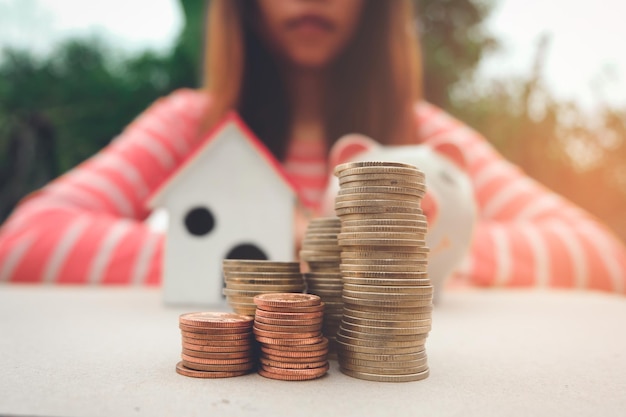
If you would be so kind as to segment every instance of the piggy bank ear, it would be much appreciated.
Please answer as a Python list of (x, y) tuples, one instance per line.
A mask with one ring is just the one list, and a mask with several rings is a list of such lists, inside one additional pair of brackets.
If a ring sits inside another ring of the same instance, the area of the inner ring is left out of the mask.
[(460, 168), (465, 171), (467, 171), (467, 161), (463, 152), (460, 147), (453, 143), (447, 142), (443, 142), (437, 144), (433, 147), (436, 152), (444, 156), (454, 163)]
[(369, 150), (377, 146), (379, 146), (377, 142), (367, 136), (359, 134), (349, 134), (343, 136), (336, 141), (331, 150), (329, 156), (329, 166), (331, 170), (337, 165), (353, 160), (356, 156)]

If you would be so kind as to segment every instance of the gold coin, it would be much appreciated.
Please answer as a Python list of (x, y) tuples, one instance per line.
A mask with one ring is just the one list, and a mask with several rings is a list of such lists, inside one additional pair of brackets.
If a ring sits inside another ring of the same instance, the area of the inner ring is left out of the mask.
[(392, 293), (415, 294), (432, 296), (434, 291), (434, 286), (384, 286), (362, 285), (358, 285), (354, 284), (346, 283), (343, 288), (345, 290), (361, 292), (388, 293)]
[(336, 341), (348, 345), (367, 347), (386, 348), (407, 348), (425, 345), (426, 338), (419, 340), (402, 340), (398, 341), (394, 340), (387, 340), (379, 338), (373, 338), (369, 337), (365, 338), (357, 338), (346, 335), (343, 329), (340, 329), (336, 335)]
[(348, 272), (382, 272), (391, 274), (400, 273), (427, 273), (427, 263), (419, 263), (416, 261), (409, 265), (395, 265), (387, 264), (383, 265), (379, 264), (367, 264), (342, 262), (340, 269), (341, 273)]
[(420, 198), (425, 194), (426, 187), (420, 188), (397, 187), (391, 186), (352, 186), (348, 183), (338, 191), (338, 196), (341, 196), (353, 194), (359, 194), (366, 195), (370, 194), (379, 195), (390, 195), (395, 194), (401, 196), (407, 196)]
[(378, 371), (370, 370), (374, 373), (393, 374), (400, 374), (413, 373), (427, 365), (427, 356), (425, 355), (420, 359), (396, 361), (379, 361), (368, 359), (360, 359), (356, 358), (351, 355), (346, 355), (344, 351), (344, 354), (340, 355), (341, 359), (340, 365), (345, 367), (348, 369), (359, 370), (365, 368), (379, 368)]
[(422, 346), (420, 351), (416, 353), (400, 354), (388, 354), (368, 353), (364, 353), (344, 350), (341, 355), (347, 360), (362, 360), (380, 363), (382, 367), (386, 362), (395, 363), (407, 361), (407, 362), (421, 360), (427, 358), (425, 350)]
[(429, 376), (429, 369), (415, 374), (403, 375), (380, 375), (362, 372), (359, 372), (346, 369), (340, 367), (341, 372), (349, 376), (356, 378), (370, 381), (381, 382), (408, 382), (419, 381), (425, 379)]
[(339, 331), (342, 335), (356, 339), (363, 340), (393, 342), (416, 342), (424, 340), (428, 336), (428, 332), (425, 332), (417, 334), (401, 334), (403, 335), (394, 334), (376, 333), (373, 331), (358, 331), (349, 329), (344, 326), (345, 322), (341, 324)]
[(341, 164), (337, 165), (334, 169), (333, 173), (336, 175), (348, 169), (368, 167), (397, 167), (410, 169), (417, 170), (415, 166), (408, 164), (400, 162), (388, 161), (358, 161), (354, 162), (348, 162)]
[(386, 165), (350, 167), (346, 168), (341, 165), (334, 169), (337, 176), (342, 177), (353, 175), (370, 175), (385, 176), (389, 174), (400, 175), (406, 175), (423, 179), (425, 178), (424, 173), (422, 172), (414, 166), (407, 165), (403, 166), (391, 165)]
[(412, 257), (406, 257), (396, 258), (382, 257), (389, 253), (378, 253), (380, 252), (372, 253), (363, 252), (351, 253), (346, 252), (345, 254), (342, 254), (342, 263), (345, 265), (353, 264), (366, 265), (385, 265), (394, 266), (419, 264), (420, 265), (427, 263), (428, 259), (428, 252), (414, 253)]
[[(416, 300), (406, 299), (390, 299), (384, 298), (380, 299), (358, 298), (346, 296), (345, 293), (342, 297), (342, 299), (345, 304), (360, 306), (394, 308), (404, 308), (428, 306), (432, 304), (432, 298), (430, 297), (423, 299)], [(388, 297), (390, 294), (386, 294)]]
[(342, 296), (356, 298), (364, 300), (402, 301), (431, 301), (433, 294), (432, 293), (424, 293), (420, 294), (403, 292), (384, 292), (362, 291), (357, 291), (344, 288), (342, 294)]
[(431, 318), (422, 319), (392, 320), (384, 320), (368, 319), (350, 316), (349, 314), (342, 315), (343, 322), (348, 323), (356, 324), (364, 326), (381, 327), (390, 327), (429, 326), (433, 323)]
[(432, 319), (432, 306), (428, 307), (423, 307), (419, 309), (421, 311), (411, 311), (403, 313), (400, 313), (396, 311), (384, 311), (378, 310), (374, 311), (370, 310), (364, 310), (358, 306), (344, 306), (343, 311), (344, 317), (349, 316), (355, 318), (372, 320), (391, 321), (414, 320)]
[(344, 320), (340, 326), (347, 330), (366, 334), (389, 335), (389, 336), (402, 335), (420, 335), (429, 333), (431, 330), (431, 326), (399, 327), (382, 327), (366, 326), (350, 323)]
[(425, 347), (424, 343), (413, 345), (406, 347), (384, 347), (362, 346), (350, 343), (346, 343), (338, 339), (337, 338), (336, 343), (338, 352), (349, 357), (360, 354), (375, 355), (388, 355), (392, 356), (418, 354), (425, 354)]
[(343, 362), (340, 355), (339, 364), (340, 362), (340, 368), (356, 372), (367, 373), (374, 375), (394, 376), (399, 375), (415, 374), (429, 369), (427, 364), (416, 367), (410, 368), (402, 368), (398, 369), (390, 368), (380, 368), (374, 367), (358, 366), (348, 362)]
[(257, 271), (253, 272), (231, 271), (224, 270), (224, 274), (226, 278), (258, 278), (289, 279), (297, 280), (301, 274), (300, 275), (300, 271), (286, 272)]
[(234, 291), (250, 291), (273, 292), (302, 292), (304, 288), (304, 283), (293, 284), (289, 285), (259, 284), (243, 284), (231, 282), (226, 282), (226, 289)]
[(427, 267), (424, 265), (415, 265), (413, 271), (404, 272), (379, 270), (359, 270), (349, 269), (343, 267), (341, 268), (342, 278), (348, 277), (357, 278), (374, 278), (383, 279), (387, 278), (394, 279), (424, 279), (427, 275)]
[[(350, 277), (346, 275), (342, 279), (344, 284), (364, 285), (381, 286), (431, 286), (432, 284), (431, 280), (427, 278), (399, 278), (395, 279), (389, 278), (366, 278)], [(426, 273), (422, 274), (427, 277)]]

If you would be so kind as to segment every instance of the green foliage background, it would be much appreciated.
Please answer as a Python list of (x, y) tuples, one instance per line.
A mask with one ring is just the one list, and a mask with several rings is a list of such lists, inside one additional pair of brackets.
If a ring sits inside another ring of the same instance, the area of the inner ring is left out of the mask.
[[(626, 241), (626, 110), (607, 105), (593, 115), (586, 113), (575, 104), (556, 100), (544, 86), (541, 73), (550, 42), (547, 36), (539, 45), (533, 71), (524, 78), (497, 80), (479, 87), (472, 75), (483, 57), (498, 47), (498, 42), (485, 29), (485, 20), (494, 6), (493, 0), (414, 0), (417, 12), (417, 20), (423, 47), (426, 98), (449, 111), (481, 132), (507, 157), (541, 182), (586, 208), (610, 226)], [(148, 51), (134, 56), (123, 56), (111, 46), (94, 39), (75, 39), (61, 45), (47, 57), (39, 58), (24, 50), (4, 50), (0, 63), (0, 221), (7, 216), (20, 198), (76, 165), (105, 146), (137, 115), (156, 99), (177, 88), (199, 86), (205, 0), (180, 0), (186, 23), (173, 50), (160, 54)]]

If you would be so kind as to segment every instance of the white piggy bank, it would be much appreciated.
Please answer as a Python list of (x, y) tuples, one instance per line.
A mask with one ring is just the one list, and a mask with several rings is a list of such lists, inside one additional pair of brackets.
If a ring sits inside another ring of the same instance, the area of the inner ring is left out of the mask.
[[(435, 301), (446, 279), (459, 267), (469, 250), (477, 217), (477, 209), (473, 189), (468, 176), (464, 170), (465, 163), (462, 153), (455, 145), (449, 144), (438, 145), (436, 150), (427, 145), (391, 146), (383, 146), (366, 136), (353, 134), (342, 137), (333, 147), (330, 154), (330, 161), (333, 165), (354, 161), (391, 161), (407, 163), (415, 166), (425, 173), (426, 178), (427, 194), (422, 203), (422, 208), (428, 219), (429, 227), (427, 238), (427, 244), (430, 249), (428, 272), (435, 289)], [(330, 183), (325, 196), (322, 209), (324, 215), (334, 215), (334, 200), (339, 187), (336, 177)]]

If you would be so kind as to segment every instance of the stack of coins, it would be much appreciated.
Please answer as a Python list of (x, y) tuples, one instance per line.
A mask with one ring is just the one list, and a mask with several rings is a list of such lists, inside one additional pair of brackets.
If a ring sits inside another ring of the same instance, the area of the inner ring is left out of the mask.
[(424, 243), (428, 225), (419, 205), (425, 193), (424, 174), (413, 166), (400, 163), (362, 162), (345, 164), (336, 167), (335, 174), (339, 177), (340, 187), (335, 206), (342, 225), (338, 239), (342, 249), (341, 271), (343, 282), (344, 316), (337, 336), (340, 369), (346, 374), (361, 379), (391, 382), (417, 381), (428, 377), (429, 371), (424, 344), (431, 327), (433, 288), (427, 274), (427, 260), (428, 250)]
[(328, 349), (328, 340), (323, 336), (321, 331), (324, 305), (318, 296), (305, 294), (282, 293), (284, 294), (266, 294), (257, 296), (253, 299), (257, 307), (257, 311), (254, 323), (254, 333), (261, 349), (259, 374), (268, 378), (282, 380), (297, 381), (315, 379), (324, 376), (329, 368), (327, 359)]
[(343, 285), (341, 280), (340, 263), (341, 248), (338, 244), (337, 237), (341, 227), (340, 219), (336, 217), (329, 218), (315, 218), (308, 225), (300, 254), (301, 258), (306, 264), (308, 271), (304, 275), (308, 293), (318, 295), (325, 304), (324, 324), (322, 329), (324, 334), (329, 340), (329, 352), (331, 357), (336, 357), (335, 337), (340, 325), (343, 310), (342, 293)]
[(239, 376), (247, 373), (256, 367), (254, 340), (252, 331), (253, 321), (252, 317), (232, 313), (216, 312), (185, 313), (179, 317), (179, 325), (182, 335), (182, 360), (176, 366), (177, 373), (187, 376), (201, 378), (219, 378)]
[(254, 316), (256, 307), (253, 301), (254, 296), (267, 293), (283, 293), (287, 292), (302, 293), (305, 289), (304, 279), (300, 271), (300, 264), (296, 262), (281, 262), (257, 260), (231, 260), (225, 259), (222, 264), (225, 282), (225, 287), (223, 292), (234, 311), (241, 314)]

